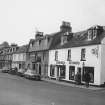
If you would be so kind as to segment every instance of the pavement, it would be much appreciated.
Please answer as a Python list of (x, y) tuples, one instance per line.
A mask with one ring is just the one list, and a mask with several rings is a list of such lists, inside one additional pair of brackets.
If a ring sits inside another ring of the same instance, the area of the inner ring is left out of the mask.
[(80, 88), (92, 90), (101, 90), (105, 89), (105, 87), (102, 87), (90, 86), (88, 88), (84, 85), (77, 85), (73, 83), (69, 83), (62, 81), (55, 80), (47, 78), (42, 78), (43, 81), (49, 82), (61, 85), (66, 86), (75, 87), (76, 88)]

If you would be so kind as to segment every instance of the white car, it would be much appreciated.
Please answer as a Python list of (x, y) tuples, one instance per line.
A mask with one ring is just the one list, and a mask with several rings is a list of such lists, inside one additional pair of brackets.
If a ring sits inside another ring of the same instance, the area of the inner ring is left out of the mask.
[(40, 75), (35, 73), (35, 71), (28, 69), (30, 70), (28, 70), (24, 73), (24, 77), (28, 79), (41, 80), (41, 76)]
[(22, 76), (24, 75), (25, 69), (18, 69), (17, 74), (17, 75)]

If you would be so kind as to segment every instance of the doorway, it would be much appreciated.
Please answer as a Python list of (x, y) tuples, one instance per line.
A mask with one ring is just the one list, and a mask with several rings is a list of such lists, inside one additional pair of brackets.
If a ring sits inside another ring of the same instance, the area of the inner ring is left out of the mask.
[(41, 76), (41, 64), (39, 64), (39, 73)]

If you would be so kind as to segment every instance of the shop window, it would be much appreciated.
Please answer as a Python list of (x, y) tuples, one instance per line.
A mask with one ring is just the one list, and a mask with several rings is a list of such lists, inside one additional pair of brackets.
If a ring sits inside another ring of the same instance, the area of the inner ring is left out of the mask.
[(75, 76), (75, 66), (70, 66), (69, 69), (69, 80), (74, 80)]
[(71, 59), (71, 49), (69, 49), (68, 52), (67, 60), (70, 61)]
[(84, 76), (86, 72), (88, 72), (90, 76), (91, 80), (89, 81), (92, 83), (94, 83), (94, 67), (83, 67), (83, 69), (82, 80), (83, 82), (85, 77)]
[(85, 61), (86, 59), (86, 49), (84, 48), (82, 49), (81, 50), (81, 61)]
[(55, 73), (55, 66), (54, 65), (50, 65), (50, 76), (54, 77)]
[(58, 59), (58, 51), (55, 51), (55, 61), (59, 60)]
[(65, 65), (61, 66), (60, 67), (60, 76), (61, 78), (65, 78), (65, 75), (66, 69)]
[(35, 65), (36, 64), (32, 63), (32, 70), (35, 70)]

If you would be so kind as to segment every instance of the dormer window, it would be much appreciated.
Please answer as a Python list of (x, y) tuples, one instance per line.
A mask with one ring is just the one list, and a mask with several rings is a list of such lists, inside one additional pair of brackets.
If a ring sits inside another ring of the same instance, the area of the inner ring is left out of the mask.
[(93, 27), (92, 28), (88, 30), (88, 40), (92, 40), (96, 38), (98, 34), (99, 30), (97, 26)]
[(62, 45), (66, 43), (67, 43), (67, 35), (63, 35), (61, 38), (61, 45)]
[(93, 32), (94, 31), (90, 29), (89, 31), (88, 29), (88, 40), (92, 40)]
[(93, 29), (93, 39), (95, 39), (97, 35), (97, 29)]
[(32, 42), (30, 45), (30, 48), (32, 48), (33, 44), (32, 46)]
[(39, 40), (39, 46), (41, 44), (41, 40)]

